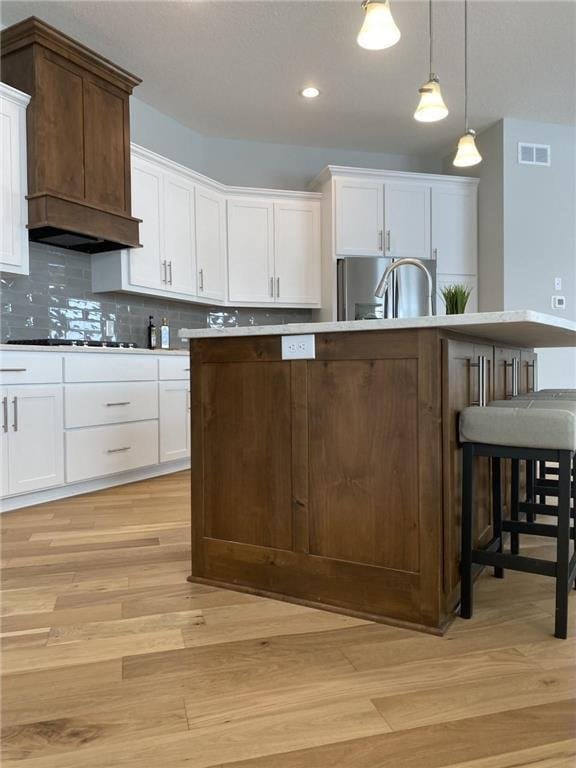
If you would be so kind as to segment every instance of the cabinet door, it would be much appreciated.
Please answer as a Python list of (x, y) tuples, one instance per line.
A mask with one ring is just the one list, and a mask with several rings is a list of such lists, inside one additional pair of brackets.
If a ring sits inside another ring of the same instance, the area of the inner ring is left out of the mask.
[(163, 175), (161, 170), (151, 163), (134, 156), (132, 162), (132, 201), (133, 215), (143, 220), (140, 226), (140, 238), (143, 248), (131, 249), (129, 259), (129, 279), (131, 285), (161, 289), (166, 288), (166, 263), (161, 264), (162, 254)]
[(193, 297), (196, 293), (196, 255), (195, 232), (195, 194), (194, 185), (185, 179), (172, 174), (166, 174), (164, 182), (164, 241), (165, 245), (164, 254), (166, 261), (166, 291)]
[(444, 300), (441, 292), (444, 287), (456, 284), (463, 284), (469, 288), (471, 292), (466, 307), (466, 313), (472, 313), (477, 312), (478, 301), (477, 290), (477, 280), (476, 276), (457, 274), (437, 274), (437, 290), (436, 315), (446, 315), (446, 310)]
[(432, 252), (437, 261), (437, 272), (459, 275), (477, 275), (477, 198), (476, 189), (457, 185), (442, 184), (432, 187)]
[(0, 269), (19, 274), (29, 274), (28, 259), (27, 207), (26, 194), (27, 190), (26, 177), (26, 134), (25, 109), (4, 97), (0, 94), (0, 169)]
[(386, 255), (396, 258), (411, 257), (421, 259), (427, 259), (431, 257), (430, 239), (430, 187), (424, 184), (414, 183), (386, 183), (384, 192), (385, 212), (385, 243)]
[(274, 266), (273, 214), (274, 208), (272, 201), (247, 199), (229, 199), (227, 205), (228, 231), (228, 263), (229, 301), (254, 302), (261, 304), (273, 303), (275, 297)]
[(383, 256), (383, 184), (378, 182), (347, 180), (337, 180), (335, 184), (336, 208), (336, 251), (338, 256)]
[(520, 357), (520, 381), (519, 388), (521, 394), (537, 391), (538, 385), (537, 354), (530, 350), (522, 349)]
[(196, 186), (196, 255), (198, 275), (198, 285), (197, 292), (199, 296), (222, 301), (226, 299), (226, 238), (225, 215), (225, 200), (223, 196), (210, 190)]
[(160, 406), (159, 410), (160, 436), (160, 463), (190, 457), (190, 388), (189, 381), (181, 380), (159, 382), (159, 398)]
[(8, 482), (9, 493), (13, 494), (33, 491), (62, 484), (64, 480), (63, 443), (63, 407), (62, 388), (58, 386), (31, 386), (19, 388), (11, 388), (7, 391), (9, 419)]
[(320, 214), (320, 204), (312, 202), (283, 202), (274, 204), (274, 227), (276, 290), (276, 302), (307, 304), (319, 304), (321, 299), (320, 279), (321, 275)]

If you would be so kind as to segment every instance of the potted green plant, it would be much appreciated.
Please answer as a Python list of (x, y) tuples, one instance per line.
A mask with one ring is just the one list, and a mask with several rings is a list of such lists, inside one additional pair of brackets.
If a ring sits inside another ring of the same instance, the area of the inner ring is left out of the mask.
[(471, 292), (471, 288), (463, 284), (452, 284), (442, 288), (440, 292), (445, 304), (446, 314), (464, 314)]

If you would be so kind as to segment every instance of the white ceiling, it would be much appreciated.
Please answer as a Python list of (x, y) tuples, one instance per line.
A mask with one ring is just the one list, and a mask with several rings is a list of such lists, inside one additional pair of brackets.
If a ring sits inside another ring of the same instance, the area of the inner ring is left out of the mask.
[[(320, 0), (262, 0), (258, 2), (198, 0), (179, 1), (85, 0), (48, 1), (2, 0), (2, 23), (6, 25), (35, 14), (143, 78), (136, 96), (205, 135), (285, 143), (419, 154), (432, 153), (455, 140), (463, 127), (463, 0), (433, 2), (436, 39), (435, 71), (439, 75), (450, 114), (442, 123), (423, 125), (412, 120), (418, 88), (428, 75), (428, 4), (426, 0), (392, 0), (393, 15), (403, 34), (399, 44), (383, 52), (369, 52), (358, 47), (355, 40), (363, 15), (359, 2)], [(479, 131), (503, 116), (563, 123), (576, 122), (576, 2), (548, 0), (471, 0), (469, 8), (470, 92), (471, 125)], [(322, 96), (314, 101), (301, 99), (297, 90), (311, 82), (321, 88)]]

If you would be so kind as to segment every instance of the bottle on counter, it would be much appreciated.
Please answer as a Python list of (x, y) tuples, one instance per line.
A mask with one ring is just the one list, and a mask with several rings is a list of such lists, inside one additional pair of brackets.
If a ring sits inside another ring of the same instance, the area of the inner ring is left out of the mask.
[(157, 329), (153, 321), (153, 316), (151, 315), (149, 316), (148, 331), (148, 348), (152, 350), (157, 348), (158, 344)]
[(170, 330), (167, 322), (167, 318), (163, 317), (162, 320), (162, 324), (160, 328), (160, 347), (163, 349), (170, 349)]

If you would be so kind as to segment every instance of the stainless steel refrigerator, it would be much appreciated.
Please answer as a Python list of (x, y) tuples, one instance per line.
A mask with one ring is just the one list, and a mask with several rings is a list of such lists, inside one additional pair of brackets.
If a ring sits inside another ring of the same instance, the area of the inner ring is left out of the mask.
[[(375, 297), (375, 290), (386, 268), (395, 260), (387, 257), (350, 257), (338, 260), (338, 320), (383, 319), (387, 317), (398, 317), (402, 318), (424, 316), (428, 314), (428, 291), (426, 275), (417, 267), (410, 265), (404, 265), (393, 272), (390, 279), (390, 288), (382, 299)], [(432, 276), (432, 304), (434, 315), (436, 311), (436, 262), (432, 260), (421, 260)]]

